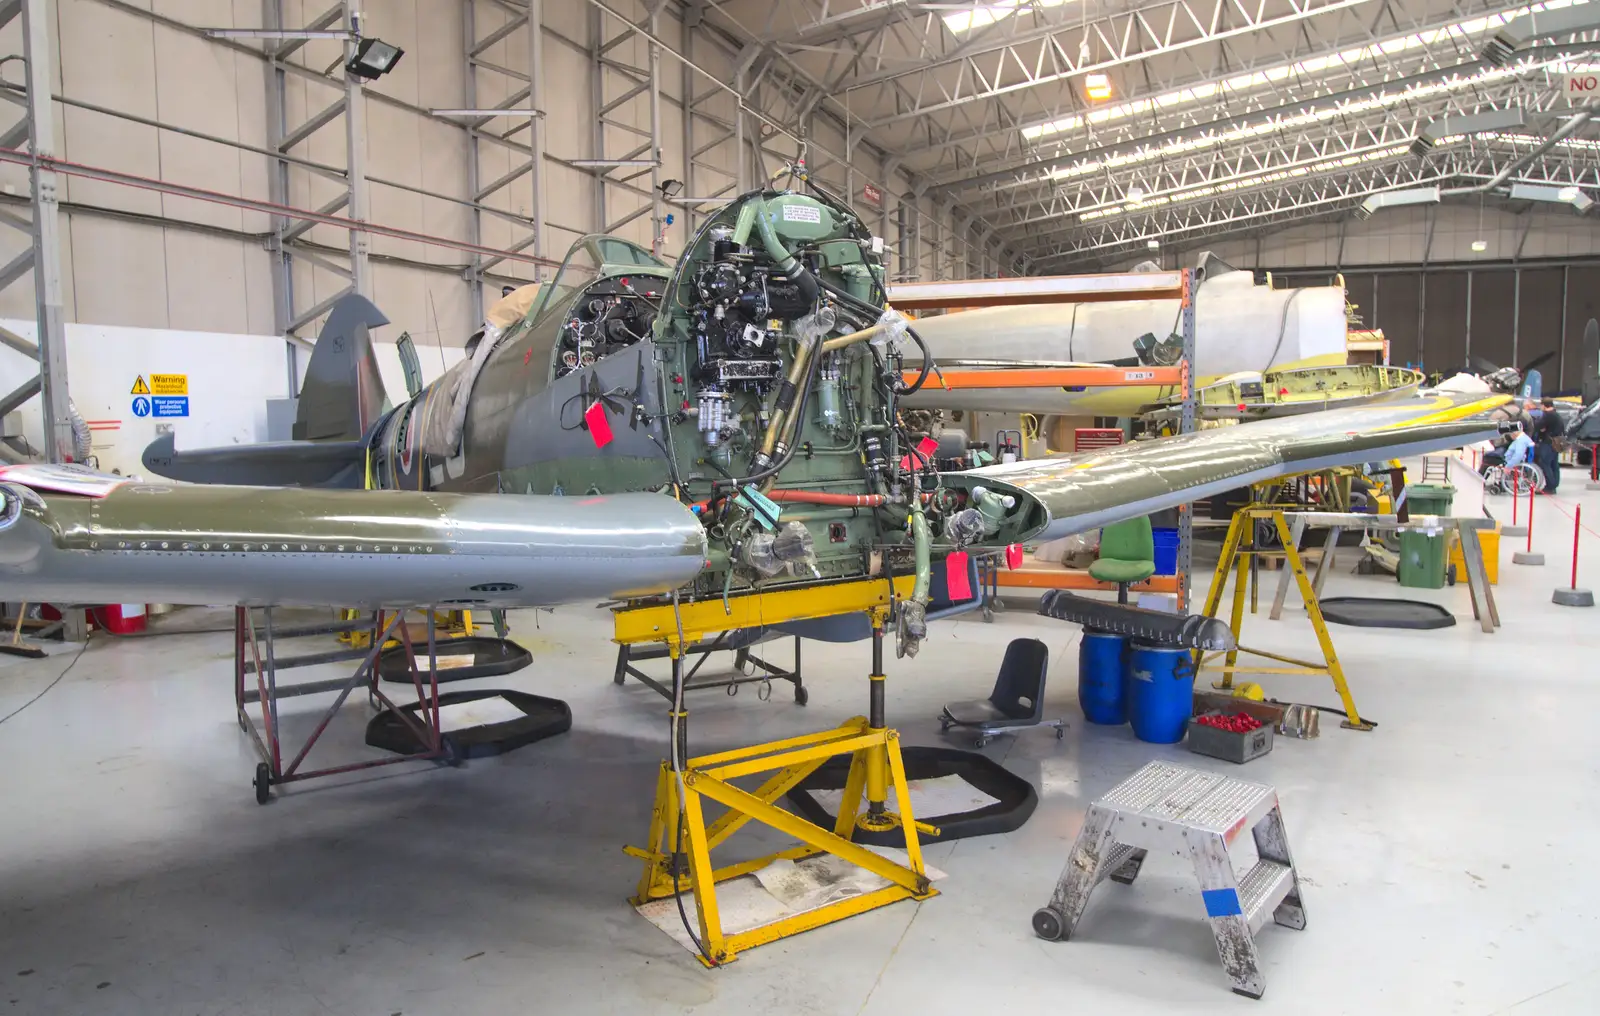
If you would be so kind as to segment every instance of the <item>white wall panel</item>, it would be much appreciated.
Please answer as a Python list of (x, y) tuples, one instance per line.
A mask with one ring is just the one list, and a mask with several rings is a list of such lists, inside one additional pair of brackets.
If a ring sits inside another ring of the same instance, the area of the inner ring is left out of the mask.
[(69, 217), (68, 227), (72, 237), (71, 270), (74, 294), (70, 317), (77, 322), (103, 324), (116, 323), (149, 328), (169, 327), (166, 255), (163, 231), (132, 222), (82, 215)]

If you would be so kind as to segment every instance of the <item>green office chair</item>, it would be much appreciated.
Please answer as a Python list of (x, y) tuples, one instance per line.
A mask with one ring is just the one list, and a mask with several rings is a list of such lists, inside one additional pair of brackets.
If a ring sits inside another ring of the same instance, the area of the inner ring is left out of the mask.
[(1128, 604), (1129, 585), (1150, 578), (1155, 571), (1152, 525), (1148, 516), (1108, 525), (1102, 529), (1098, 559), (1090, 565), (1089, 572), (1095, 579), (1116, 583), (1118, 587), (1118, 604)]

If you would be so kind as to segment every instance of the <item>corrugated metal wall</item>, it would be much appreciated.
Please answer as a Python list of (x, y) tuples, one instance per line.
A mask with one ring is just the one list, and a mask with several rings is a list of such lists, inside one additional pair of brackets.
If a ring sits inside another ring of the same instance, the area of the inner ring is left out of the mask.
[[(1547, 353), (1557, 354), (1541, 366), (1546, 391), (1576, 389), (1581, 382), (1581, 338), (1588, 318), (1600, 319), (1600, 265), (1553, 266), (1521, 268), (1441, 266), (1424, 271), (1350, 271), (1343, 273), (1347, 292), (1365, 327), (1381, 328), (1390, 343), (1390, 363), (1446, 373), (1468, 366), (1468, 354), (1499, 366), (1524, 365)], [(1308, 272), (1272, 272), (1274, 283), (1281, 286), (1331, 285), (1340, 275), (1323, 270)]]

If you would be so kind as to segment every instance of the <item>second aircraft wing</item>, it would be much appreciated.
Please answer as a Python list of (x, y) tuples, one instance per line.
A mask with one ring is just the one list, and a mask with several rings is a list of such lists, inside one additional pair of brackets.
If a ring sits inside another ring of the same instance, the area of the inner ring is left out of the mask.
[(1017, 499), (1018, 505), (994, 539), (1022, 542), (1053, 539), (1147, 514), (1279, 476), (1453, 448), (1494, 435), (1498, 423), (1492, 412), (1510, 400), (1504, 395), (1431, 391), (1325, 412), (1209, 429), (1161, 440), (1137, 442), (1109, 449), (992, 466), (944, 475), (944, 484), (971, 491), (980, 488)]

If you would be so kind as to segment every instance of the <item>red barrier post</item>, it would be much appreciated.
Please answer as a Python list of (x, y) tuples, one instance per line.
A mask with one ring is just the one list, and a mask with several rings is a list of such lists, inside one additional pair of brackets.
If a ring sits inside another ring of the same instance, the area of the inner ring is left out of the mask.
[(1518, 501), (1513, 484), (1511, 485), (1512, 503), (1512, 512), (1511, 525), (1515, 527), (1518, 523)]
[(1591, 445), (1591, 481), (1600, 481), (1600, 444)]
[(1534, 489), (1532, 484), (1530, 484), (1528, 493), (1529, 503), (1527, 514), (1527, 551), (1531, 554), (1531, 548), (1533, 529), (1534, 495)]
[(1579, 540), (1581, 529), (1581, 504), (1575, 507), (1574, 522), (1574, 532), (1572, 558), (1570, 588), (1577, 590), (1576, 584), (1578, 568)]

